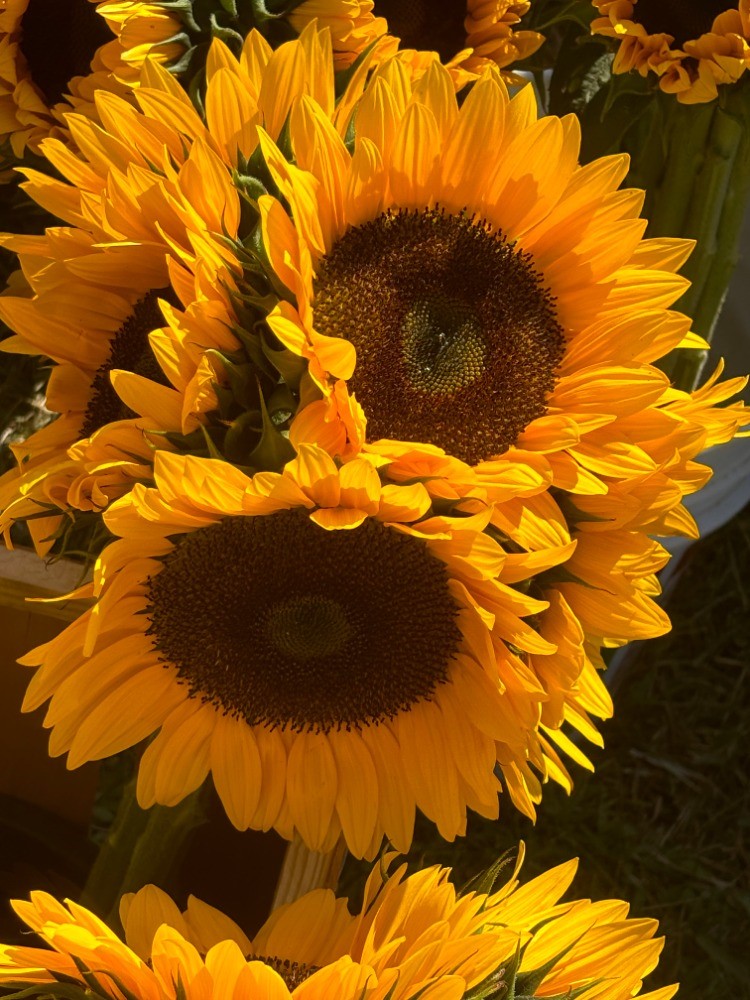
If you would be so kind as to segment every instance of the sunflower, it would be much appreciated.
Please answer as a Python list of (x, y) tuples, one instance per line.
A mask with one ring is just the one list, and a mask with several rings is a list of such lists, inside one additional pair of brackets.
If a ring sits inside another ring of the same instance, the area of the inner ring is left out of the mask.
[[(301, 94), (312, 94), (345, 124), (362, 90), (367, 66), (363, 65), (336, 101), (330, 32), (308, 27), (298, 39), (273, 50), (256, 30), (249, 34), (238, 60), (220, 40), (213, 40), (207, 66), (206, 123), (200, 118), (186, 93), (166, 70), (153, 60), (146, 63), (135, 98), (138, 106), (106, 91), (96, 94), (96, 112), (101, 121), (100, 127), (77, 113), (64, 116), (76, 147), (75, 154), (59, 139), (47, 138), (39, 148), (59, 176), (52, 177), (28, 167), (19, 171), (26, 179), (21, 186), (28, 196), (67, 224), (65, 229), (50, 231), (49, 246), (21, 237), (3, 236), (3, 245), (30, 259), (39, 256), (53, 261), (65, 253), (90, 255), (92, 246), (125, 255), (160, 260), (180, 301), (217, 303), (200, 309), (202, 317), (213, 313), (227, 327), (238, 324), (232, 296), (242, 266), (222, 235), (237, 236), (244, 189), (233, 184), (257, 147), (256, 124), (261, 123), (274, 138), (280, 134), (292, 104)], [(183, 346), (196, 339), (192, 330), (181, 338)], [(204, 350), (216, 345), (210, 340), (196, 344)], [(167, 324), (174, 330), (182, 325), (176, 318)], [(241, 340), (234, 337), (230, 345), (239, 349)], [(242, 173), (240, 180), (253, 181)]]
[(361, 912), (352, 916), (345, 900), (321, 889), (277, 910), (251, 940), (226, 914), (192, 896), (184, 913), (166, 893), (151, 885), (122, 898), (120, 907), (125, 943), (86, 909), (68, 900), (63, 905), (44, 892), (33, 892), (29, 902), (17, 900), (12, 904), (19, 917), (46, 943), (47, 949), (0, 946), (0, 988), (7, 990), (63, 981), (97, 986), (104, 996), (121, 997), (123, 987), (135, 996), (156, 1000), (261, 996), (274, 1000), (312, 1000), (335, 997), (339, 1000), (460, 1000), (478, 989), (483, 997), (515, 982), (516, 995), (531, 997), (577, 996), (583, 1000), (670, 1000), (676, 986), (640, 995), (643, 978), (655, 968), (663, 941), (655, 937), (657, 921), (628, 918), (628, 904), (617, 900), (560, 902), (576, 871), (575, 861), (555, 868), (520, 886), (517, 876), (520, 862), (508, 884), (493, 893), (490, 877), (484, 891), (458, 893), (449, 880), (450, 870), (432, 867), (407, 876), (405, 865), (388, 875), (392, 857), (369, 875)]
[[(654, 536), (681, 535), (698, 538), (697, 524), (681, 501), (704, 485), (712, 471), (695, 458), (702, 450), (729, 442), (748, 418), (736, 404), (724, 405), (745, 386), (747, 379), (720, 381), (721, 365), (704, 386), (692, 393), (672, 389), (641, 429), (651, 426), (649, 449), (659, 464), (659, 470), (609, 485), (607, 493), (571, 496), (544, 494), (497, 503), (491, 521), (502, 536), (526, 551), (572, 543), (571, 555), (564, 565), (539, 573), (531, 582), (529, 592), (551, 606), (536, 619), (541, 634), (559, 647), (555, 657), (532, 657), (533, 666), (547, 693), (540, 728), (543, 738), (581, 764), (591, 767), (578, 747), (570, 745), (563, 731), (544, 729), (549, 720), (561, 717), (593, 743), (601, 743), (589, 716), (608, 718), (612, 711), (611, 700), (597, 673), (605, 668), (599, 649), (664, 634), (670, 627), (669, 618), (657, 602), (660, 591), (657, 575), (670, 557)], [(566, 689), (557, 691), (558, 682), (575, 663), (581, 664), (574, 687), (575, 704)], [(522, 793), (527, 814), (532, 815), (539, 789), (528, 775)], [(548, 766), (555, 772), (560, 766), (545, 744)], [(679, 431), (676, 449), (664, 431)], [(564, 767), (557, 779), (565, 785)]]
[(619, 40), (613, 68), (616, 73), (636, 71), (645, 77), (650, 71), (657, 75), (660, 88), (667, 93), (675, 94), (681, 103), (704, 103), (716, 99), (719, 85), (735, 83), (750, 65), (750, 2), (746, 0), (634, 0), (591, 0), (601, 16), (592, 21), (591, 32)]
[[(0, 478), (0, 530), (7, 533), (15, 520), (26, 519), (38, 552), (43, 555), (53, 546), (65, 510), (101, 511), (112, 498), (122, 495), (135, 480), (150, 477), (153, 448), (167, 445), (162, 438), (145, 436), (147, 431), (189, 432), (198, 426), (200, 409), (215, 405), (214, 393), (198, 375), (199, 361), (192, 379), (181, 377), (180, 365), (165, 347), (163, 308), (189, 325), (195, 302), (183, 313), (172, 289), (163, 249), (136, 245), (96, 246), (92, 235), (80, 229), (57, 229), (40, 236), (6, 237), (5, 244), (17, 250), (30, 285), (27, 295), (6, 295), (0, 298), (0, 316), (16, 334), (2, 342), (2, 351), (44, 355), (53, 362), (45, 405), (60, 416), (24, 441), (11, 446), (19, 466)], [(227, 337), (221, 316), (203, 317), (202, 343), (211, 345), (210, 326), (215, 332), (213, 347)]]
[(317, 441), (337, 456), (364, 455), (394, 482), (422, 481), (434, 499), (492, 501), (491, 527), (530, 563), (535, 552), (570, 545), (568, 562), (531, 575), (528, 592), (550, 606), (535, 619), (541, 634), (556, 647), (555, 655), (530, 654), (527, 660), (544, 693), (538, 740), (529, 759), (500, 759), (504, 781), (516, 806), (532, 818), (547, 777), (571, 788), (565, 755), (587, 768), (592, 765), (566, 732), (569, 726), (600, 745), (591, 717), (608, 718), (613, 708), (598, 674), (605, 667), (599, 649), (665, 634), (670, 620), (659, 605), (657, 573), (669, 556), (650, 535), (697, 532), (681, 501), (705, 482), (710, 472), (695, 459), (702, 448), (728, 440), (750, 419), (740, 403), (723, 405), (743, 384), (713, 380), (693, 395), (677, 391), (653, 364), (676, 346), (699, 347), (688, 318), (670, 309), (687, 284), (676, 272), (692, 247), (686, 240), (644, 240), (640, 191), (618, 191), (628, 159), (615, 155), (579, 168), (577, 120), (537, 119), (530, 87), (509, 101), (498, 77), (487, 73), (458, 110), (444, 70), (436, 65), (412, 93), (397, 97), (397, 73), (382, 67), (358, 106), (354, 152), (345, 148), (311, 99), (299, 101), (289, 120), (295, 167), (264, 137), (264, 156), (284, 199), (259, 198), (268, 262), (290, 293), (268, 315), (268, 324), (285, 347), (305, 358), (322, 397), (300, 410), (291, 427), (292, 442)]
[(251, 478), (225, 462), (157, 451), (154, 461), (155, 489), (137, 485), (103, 514), (106, 525), (119, 538), (101, 554), (94, 573), (95, 605), (56, 639), (25, 656), (24, 664), (40, 667), (27, 693), (27, 711), (52, 698), (45, 724), (51, 728), (50, 753), (68, 753), (69, 768), (119, 752), (160, 730), (141, 759), (138, 788), (140, 804), (176, 804), (210, 773), (231, 821), (240, 829), (273, 827), (289, 839), (297, 831), (312, 850), (329, 850), (341, 832), (355, 855), (374, 855), (384, 834), (401, 850), (409, 847), (417, 805), (449, 840), (465, 832), (466, 808), (497, 817), (500, 783), (494, 771), (543, 760), (536, 733), (544, 691), (524, 659), (530, 654), (552, 656), (557, 648), (525, 621), (548, 606), (503, 579), (524, 579), (566, 559), (569, 547), (551, 547), (524, 566), (524, 556), (510, 555), (484, 530), (491, 512), (436, 514), (423, 485), (383, 485), (371, 463), (356, 458), (340, 468), (317, 446), (304, 445), (282, 473), (260, 473)]
[[(374, 13), (386, 20), (388, 33), (396, 38), (402, 50), (405, 63), (417, 79), (429, 69), (435, 54), (450, 71), (457, 90), (474, 80), (485, 67), (492, 65), (502, 69), (533, 54), (544, 43), (544, 36), (534, 31), (519, 29), (518, 25), (531, 7), (531, 0), (499, 0), (490, 4), (483, 0), (440, 0), (436, 3), (425, 0), (374, 0)], [(393, 46), (384, 41), (379, 48), (383, 55), (393, 55)], [(517, 82), (510, 74), (509, 81)]]
[[(178, 84), (154, 62), (147, 66), (137, 97), (141, 111), (116, 94), (96, 94), (96, 110), (101, 126), (76, 113), (65, 118), (78, 152), (56, 137), (41, 141), (40, 151), (68, 182), (25, 168), (25, 193), (69, 225), (48, 230), (43, 237), (3, 235), (3, 246), (18, 253), (23, 272), (31, 276), (31, 290), (2, 298), (0, 314), (18, 335), (5, 342), (4, 349), (47, 355), (56, 362), (48, 405), (63, 416), (30, 440), (15, 446), (19, 467), (0, 482), (1, 528), (5, 531), (16, 518), (27, 518), (40, 553), (49, 549), (61, 521), (57, 509), (99, 510), (149, 469), (154, 444), (164, 442), (163, 431), (190, 435), (207, 412), (218, 408), (215, 385), (227, 385), (227, 355), (240, 350), (252, 324), (234, 294), (239, 262), (221, 238), (221, 232), (236, 233), (240, 218), (240, 193), (232, 184), (232, 167), (250, 156), (257, 142), (253, 121), (260, 121), (276, 136), (297, 94), (313, 93), (333, 110), (334, 96), (330, 33), (309, 28), (274, 53), (257, 32), (249, 34), (240, 62), (216, 39), (209, 58), (208, 128)], [(239, 97), (247, 113), (238, 130), (226, 110), (240, 81), (245, 90)], [(342, 96), (341, 109), (350, 108), (362, 88), (364, 67)], [(119, 421), (135, 415), (144, 418), (126, 431)], [(143, 439), (145, 430), (157, 430), (162, 436)]]
[(702, 346), (704, 342), (690, 333), (690, 319), (669, 309), (688, 284), (676, 272), (691, 250), (690, 240), (642, 240), (646, 222), (638, 217), (642, 192), (616, 189), (627, 171), (627, 157), (618, 154), (579, 167), (579, 132), (576, 117), (537, 119), (533, 91), (526, 87), (511, 101), (496, 75), (486, 74), (459, 109), (446, 83), (445, 70), (436, 65), (405, 101), (395, 95), (396, 71), (382, 70), (362, 98), (356, 114), (356, 148), (350, 154), (313, 100), (301, 99), (291, 114), (290, 131), (297, 167), (292, 167), (272, 141), (262, 138), (266, 162), (287, 204), (268, 195), (260, 198), (264, 245), (275, 276), (289, 291), (268, 317), (269, 326), (288, 348), (306, 358), (323, 397), (300, 421), (295, 437), (334, 435), (366, 453), (400, 479), (431, 472), (442, 490), (506, 499), (513, 486), (530, 494), (552, 487), (576, 495), (605, 494), (610, 485), (659, 470), (657, 452), (686, 446), (701, 428), (658, 418), (672, 391), (666, 377), (652, 364), (676, 346)]
[(112, 33), (97, 12), (96, 0), (56, 0), (52, 4), (39, 0), (0, 0), (0, 144), (9, 141), (15, 158), (21, 158), (26, 148), (38, 153), (40, 140), (50, 135), (66, 135), (63, 113), (72, 109), (94, 118), (94, 94), (101, 90), (124, 93), (126, 89), (115, 80), (110, 71)]
[[(0, 528), (6, 532), (15, 520), (26, 518), (38, 551), (43, 556), (53, 544), (63, 511), (71, 506), (67, 494), (74, 492), (78, 509), (101, 510), (112, 497), (125, 492), (133, 479), (147, 474), (150, 451), (141, 431), (129, 418), (137, 416), (117, 395), (110, 380), (111, 370), (126, 368), (148, 378), (155, 394), (167, 393), (164, 376), (149, 345), (148, 333), (163, 323), (157, 305), (158, 299), (169, 294), (165, 265), (134, 254), (112, 255), (94, 253), (71, 257), (63, 263), (53, 260), (49, 237), (31, 237), (47, 268), (39, 266), (39, 291), (29, 296), (3, 296), (0, 300), (0, 316), (17, 335), (2, 342), (3, 351), (46, 356), (54, 362), (47, 390), (46, 407), (60, 416), (26, 440), (11, 446), (19, 467), (0, 479)], [(104, 466), (100, 484), (95, 474), (88, 485), (78, 479), (90, 475), (86, 462), (96, 451), (96, 433), (108, 423), (117, 423), (124, 449), (118, 457), (116, 451), (100, 455)], [(91, 437), (93, 453), (72, 458), (68, 449)], [(92, 270), (94, 281), (77, 278), (70, 266), (82, 260)], [(129, 287), (109, 286), (114, 267), (120, 267)], [(102, 276), (96, 281), (97, 265)], [(48, 250), (46, 261), (40, 254)]]

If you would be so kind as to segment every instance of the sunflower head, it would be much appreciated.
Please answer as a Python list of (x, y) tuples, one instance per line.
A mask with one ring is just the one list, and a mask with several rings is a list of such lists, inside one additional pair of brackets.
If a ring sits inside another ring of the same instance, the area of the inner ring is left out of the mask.
[[(467, 807), (496, 817), (500, 769), (518, 807), (532, 813), (539, 783), (528, 762), (544, 777), (562, 774), (538, 729), (544, 692), (536, 673), (536, 658), (552, 657), (559, 647), (526, 620), (546, 611), (549, 604), (512, 585), (565, 560), (570, 547), (552, 544), (534, 553), (505, 553), (487, 505), (434, 504), (423, 484), (389, 484), (365, 458), (338, 465), (319, 447), (304, 444), (283, 472), (248, 476), (226, 463), (157, 452), (154, 489), (137, 485), (105, 513), (106, 524), (120, 538), (99, 557), (93, 587), (99, 602), (56, 641), (23, 661), (40, 667), (25, 704), (28, 709), (53, 695), (51, 753), (70, 752), (70, 766), (111, 754), (160, 729), (142, 758), (138, 793), (141, 804), (176, 803), (210, 773), (236, 827), (275, 828), (288, 838), (297, 831), (313, 850), (327, 849), (341, 832), (354, 854), (373, 856), (384, 834), (404, 849), (410, 844), (416, 806), (433, 819), (448, 840), (464, 832)], [(568, 708), (546, 722), (558, 730), (572, 711), (598, 710), (574, 691), (581, 663), (567, 674), (549, 668)], [(57, 656), (65, 656), (73, 671), (64, 690), (57, 691)], [(185, 740), (195, 741), (196, 753), (185, 753)]]
[[(299, 411), (289, 432), (295, 445), (315, 440), (343, 459), (359, 452), (396, 482), (422, 481), (433, 498), (494, 502), (492, 524), (527, 555), (552, 545), (574, 545), (569, 561), (534, 576), (529, 593), (551, 604), (536, 620), (543, 636), (558, 646), (554, 678), (546, 674), (543, 719), (575, 717), (590, 734), (588, 722), (555, 689), (569, 669), (579, 675), (588, 711), (605, 716), (612, 708), (596, 679), (599, 647), (665, 633), (670, 621), (654, 599), (667, 553), (647, 535), (696, 531), (681, 502), (706, 476), (694, 457), (726, 420), (735, 432), (749, 420), (742, 406), (693, 408), (653, 363), (676, 347), (706, 346), (690, 332), (690, 319), (670, 309), (688, 284), (677, 272), (692, 248), (689, 240), (645, 240), (640, 192), (617, 189), (628, 168), (621, 155), (579, 166), (579, 127), (575, 117), (538, 119), (530, 88), (510, 99), (498, 76), (486, 73), (460, 107), (451, 100), (447, 72), (439, 66), (399, 97), (403, 76), (391, 63), (379, 69), (358, 106), (353, 150), (347, 148), (312, 100), (303, 98), (291, 113), (289, 133), (295, 164), (264, 136), (260, 144), (283, 201), (269, 194), (259, 199), (267, 261), (291, 294), (273, 308), (266, 321), (281, 342), (305, 359), (321, 397)], [(517, 803), (530, 815), (542, 791), (529, 772), (519, 770)], [(562, 744), (553, 734), (543, 750), (552, 758)], [(728, 382), (712, 399), (739, 386)]]
[(112, 33), (97, 10), (97, 0), (56, 0), (55, 4), (42, 0), (0, 0), (0, 143), (8, 141), (15, 156), (21, 158), (26, 148), (38, 153), (40, 141), (49, 135), (67, 134), (63, 113), (72, 109), (91, 117), (96, 117), (93, 96), (96, 90), (123, 91), (110, 72)]
[[(387, 210), (368, 222), (349, 228), (319, 263), (314, 286), (316, 329), (324, 336), (346, 337), (356, 351), (357, 363), (348, 386), (369, 415), (368, 434), (372, 439), (416, 439), (437, 446), (471, 465), (506, 451), (530, 422), (543, 415), (564, 350), (564, 338), (551, 295), (530, 260), (484, 219), (438, 208)], [(371, 334), (376, 328), (382, 332), (377, 340)]]
[[(19, 294), (2, 296), (0, 315), (15, 334), (3, 340), (2, 351), (42, 355), (53, 361), (46, 394), (46, 408), (60, 415), (25, 440), (11, 446), (18, 467), (5, 475), (0, 493), (0, 528), (7, 536), (15, 521), (26, 520), (38, 551), (45, 555), (58, 539), (60, 529), (69, 527), (74, 511), (100, 512), (112, 499), (127, 491), (135, 480), (150, 476), (152, 452), (157, 445), (168, 446), (168, 441), (145, 437), (145, 431), (180, 431), (183, 405), (190, 392), (175, 374), (175, 384), (186, 390), (184, 395), (171, 382), (154, 349), (151, 337), (164, 323), (160, 303), (174, 308), (177, 302), (162, 255), (145, 253), (137, 244), (120, 250), (92, 247), (92, 235), (73, 228), (61, 242), (55, 229), (37, 237), (5, 236), (6, 245), (20, 249), (20, 260), (32, 283)], [(186, 420), (196, 421), (194, 405), (188, 403)]]
[(617, 74), (637, 70), (643, 77), (653, 72), (662, 91), (674, 94), (681, 103), (703, 103), (716, 99), (720, 85), (736, 83), (750, 65), (750, 4), (744, 0), (640, 0), (591, 0), (599, 15), (592, 23), (592, 32), (618, 40), (613, 69)]
[[(90, 996), (94, 986), (102, 997), (132, 996), (176, 1000), (179, 996), (219, 1000), (260, 995), (278, 1000), (408, 1000), (415, 997), (456, 1000), (471, 996), (500, 996), (551, 997), (574, 996), (587, 1000), (630, 1000), (640, 994), (643, 978), (654, 969), (663, 942), (655, 937), (657, 921), (628, 919), (628, 904), (613, 900), (560, 902), (576, 870), (572, 861), (521, 885), (516, 872), (499, 890), (492, 887), (500, 865), (485, 879), (476, 880), (477, 890), (459, 894), (450, 881), (451, 870), (434, 867), (408, 875), (404, 865), (384, 876), (393, 863), (392, 854), (368, 878), (361, 912), (354, 914), (330, 890), (317, 890), (276, 911), (251, 940), (229, 916), (193, 896), (183, 913), (169, 896), (151, 884), (122, 898), (120, 909), (125, 941), (121, 940), (88, 910), (70, 901), (61, 904), (44, 892), (32, 892), (30, 901), (13, 901), (16, 913), (48, 948), (0, 946), (0, 990), (23, 990), (22, 996), (57, 996), (55, 985), (65, 983), (65, 997)], [(676, 986), (645, 995), (642, 1000), (671, 1000)]]
[[(55, 361), (47, 405), (61, 416), (43, 433), (15, 447), (20, 468), (2, 483), (2, 531), (21, 518), (28, 519), (40, 553), (52, 546), (62, 519), (54, 510), (100, 510), (149, 470), (153, 448), (171, 446), (203, 455), (222, 453), (230, 460), (254, 469), (280, 468), (294, 453), (283, 432), (298, 403), (303, 362), (255, 330), (262, 313), (235, 286), (239, 260), (222, 240), (222, 232), (237, 234), (241, 201), (228, 166), (246, 164), (258, 140), (254, 122), (259, 120), (277, 136), (298, 93), (312, 92), (331, 108), (335, 103), (330, 31), (308, 26), (299, 38), (274, 52), (256, 30), (246, 38), (241, 61), (235, 60), (223, 42), (215, 41), (207, 71), (212, 87), (205, 126), (184, 91), (157, 62), (148, 62), (138, 93), (139, 111), (130, 101), (102, 91), (96, 95), (97, 110), (108, 127), (98, 128), (80, 114), (66, 119), (81, 153), (73, 154), (66, 143), (52, 137), (41, 141), (42, 153), (70, 183), (27, 169), (26, 193), (69, 224), (38, 237), (4, 235), (2, 244), (17, 253), (30, 285), (2, 298), (0, 313), (16, 335), (3, 343), (3, 350), (43, 355)], [(248, 113), (237, 133), (225, 114), (222, 90), (247, 87), (241, 100)], [(131, 441), (123, 439), (122, 421), (131, 421)]]

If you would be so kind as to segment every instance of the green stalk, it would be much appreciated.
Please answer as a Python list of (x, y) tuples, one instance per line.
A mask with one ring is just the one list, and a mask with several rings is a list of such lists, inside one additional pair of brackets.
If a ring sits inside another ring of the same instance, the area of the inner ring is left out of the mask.
[[(661, 94), (664, 111), (664, 159), (660, 179), (649, 191), (645, 214), (649, 221), (648, 236), (695, 238), (697, 245), (682, 272), (692, 285), (674, 307), (693, 317), (693, 330), (710, 341), (738, 258), (741, 227), (750, 192), (750, 86), (741, 84), (723, 88), (720, 99), (707, 105), (683, 106)], [(688, 390), (693, 388), (706, 359), (706, 351), (675, 351), (663, 365), (677, 387)], [(633, 173), (637, 174), (639, 166), (636, 152)]]
[[(739, 242), (746, 208), (750, 195), (750, 120), (743, 122), (717, 108), (712, 138), (712, 146), (704, 171), (706, 188), (700, 214), (695, 219), (697, 246), (685, 268), (685, 274), (693, 283), (677, 306), (693, 317), (693, 329), (710, 342), (739, 256)], [(692, 388), (706, 360), (706, 352), (677, 351), (670, 373), (676, 385), (682, 388)]]
[[(690, 212), (695, 178), (702, 170), (713, 119), (714, 105), (682, 106), (672, 96), (659, 94), (655, 99), (661, 102), (663, 131), (662, 139), (662, 165), (655, 184), (646, 189), (647, 199), (644, 208), (645, 217), (649, 220), (648, 236), (682, 235)], [(633, 173), (638, 171), (639, 151), (633, 150)]]
[(98, 915), (113, 929), (119, 929), (119, 900), (124, 893), (136, 891), (152, 881), (164, 888), (175, 875), (188, 847), (191, 833), (204, 822), (205, 814), (200, 788), (174, 807), (155, 806), (148, 810), (141, 809), (136, 800), (135, 779), (126, 786), (116, 817), (93, 865), (83, 891), (81, 902)]

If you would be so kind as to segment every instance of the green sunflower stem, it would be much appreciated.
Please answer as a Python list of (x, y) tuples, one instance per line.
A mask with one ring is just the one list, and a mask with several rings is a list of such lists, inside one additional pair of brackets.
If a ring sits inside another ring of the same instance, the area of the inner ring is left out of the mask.
[(142, 810), (136, 801), (135, 778), (126, 787), (116, 816), (90, 872), (81, 897), (82, 904), (96, 913), (114, 930), (120, 930), (119, 905), (122, 894), (135, 891), (152, 882), (163, 888), (168, 888), (186, 852), (192, 832), (206, 820), (201, 788), (173, 807), (155, 806), (148, 810)]
[(346, 846), (342, 837), (330, 853), (311, 852), (297, 835), (287, 848), (279, 877), (273, 902), (272, 910), (298, 899), (306, 893), (319, 888), (336, 889), (346, 856)]
[[(696, 247), (681, 272), (691, 281), (691, 286), (674, 307), (692, 317), (694, 331), (710, 342), (738, 259), (741, 228), (750, 193), (750, 86), (723, 87), (721, 99), (706, 105), (684, 106), (663, 96), (663, 158), (660, 170), (654, 170), (653, 159), (645, 173), (653, 174), (644, 214), (649, 220), (648, 237), (683, 237), (697, 240)], [(705, 362), (707, 352), (692, 350), (675, 351), (664, 366), (676, 386), (687, 391), (693, 388)], [(643, 172), (635, 149), (633, 174), (638, 180)]]

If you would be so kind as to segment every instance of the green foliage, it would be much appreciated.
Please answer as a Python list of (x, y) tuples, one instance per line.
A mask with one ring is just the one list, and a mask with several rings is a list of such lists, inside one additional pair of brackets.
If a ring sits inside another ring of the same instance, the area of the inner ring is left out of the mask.
[[(0, 354), (0, 475), (16, 463), (8, 446), (17, 440), (23, 440), (48, 421), (49, 415), (44, 408), (44, 391), (49, 370), (38, 359), (22, 355)], [(52, 218), (26, 197), (14, 179), (0, 182), (0, 215), (3, 230), (19, 233), (41, 233)], [(0, 291), (4, 290), (17, 265), (17, 256), (0, 247)], [(0, 321), (0, 341), (11, 335), (11, 331)]]

